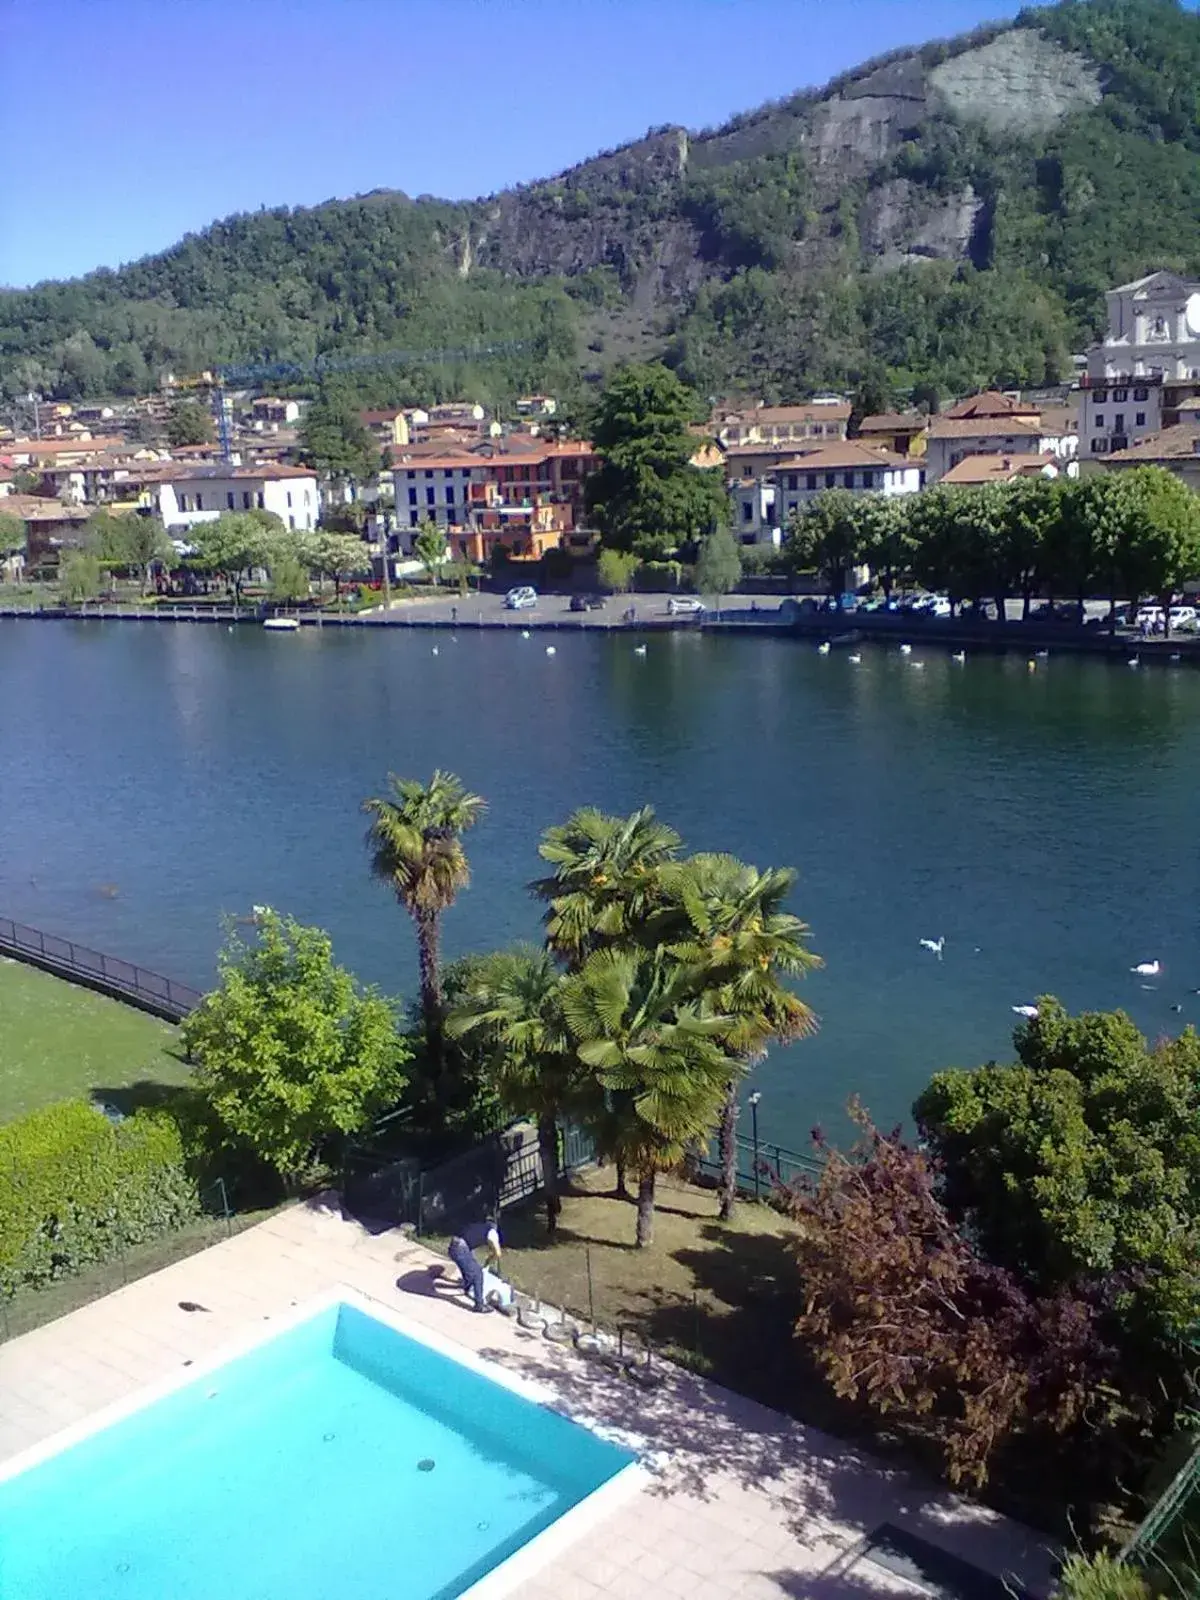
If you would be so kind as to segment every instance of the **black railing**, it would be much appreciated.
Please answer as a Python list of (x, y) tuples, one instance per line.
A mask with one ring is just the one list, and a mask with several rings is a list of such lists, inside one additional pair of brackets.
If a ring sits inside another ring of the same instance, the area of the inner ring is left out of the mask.
[(0, 953), (28, 963), (121, 1000), (173, 1022), (179, 1021), (201, 1002), (201, 992), (135, 964), (5, 918), (0, 918)]

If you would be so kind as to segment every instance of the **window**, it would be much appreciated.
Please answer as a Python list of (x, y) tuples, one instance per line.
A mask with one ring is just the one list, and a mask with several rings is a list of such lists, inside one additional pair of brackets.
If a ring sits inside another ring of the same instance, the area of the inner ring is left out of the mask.
[(235, 509), (235, 495), (233, 491), (227, 491), (227, 508), (231, 510)]
[(787, 474), (785, 487), (790, 490), (795, 490), (797, 487), (798, 474)]
[(1124, 413), (1117, 413), (1114, 418), (1113, 426), (1115, 433), (1122, 434), (1125, 432), (1125, 418)]
[(410, 528), (416, 528), (419, 524), (419, 516), (417, 510), (410, 510)]
[(292, 491), (286, 491), (286, 503), (288, 508), (291, 508), (293, 504)]
[(203, 501), (201, 493), (197, 493), (195, 497), (195, 509), (198, 511), (203, 510)]
[(289, 514), (288, 521), (289, 528), (294, 531), (296, 526), (295, 518), (294, 515)]
[(252, 498), (250, 491), (243, 491), (242, 500), (243, 509), (247, 510), (251, 508)]
[(410, 506), (416, 506), (418, 499), (417, 488), (413, 486), (408, 489), (408, 501)]
[(1143, 411), (1138, 411), (1135, 415), (1135, 425), (1139, 427), (1145, 426), (1146, 420), (1146, 413)]
[(453, 483), (447, 483), (445, 490), (445, 498), (447, 506), (453, 506), (455, 502), (455, 491)]
[(1093, 392), (1093, 403), (1098, 405), (1106, 403), (1108, 397), (1106, 389), (1098, 389)]
[(817, 487), (817, 475), (814, 473), (807, 473), (805, 486), (808, 491), (816, 491)]
[(1144, 402), (1148, 400), (1148, 388), (1144, 387), (1136, 387), (1133, 391), (1133, 398), (1135, 402)]
[(1107, 440), (1100, 438), (1093, 438), (1091, 442), (1091, 449), (1093, 453), (1105, 453), (1108, 447)]
[(433, 477), (433, 471), (430, 469), (426, 469), (424, 476), (425, 476), (426, 480), (431, 480)]
[(1103, 413), (1096, 413), (1094, 417), (1094, 427), (1101, 428), (1105, 426), (1105, 419)]
[(435, 504), (435, 487), (431, 484), (426, 487), (426, 504), (431, 507)]
[(265, 504), (264, 491), (259, 490), (256, 495), (256, 504), (258, 509), (265, 509)]
[(848, 471), (843, 474), (843, 482), (846, 489), (854, 489), (854, 475), (853, 471)]
[(743, 501), (742, 506), (743, 521), (747, 523), (753, 521), (753, 504), (749, 501)]
[(412, 470), (407, 470), (407, 478), (410, 482), (416, 479), (416, 473)]
[(186, 495), (181, 492), (178, 496), (178, 504), (180, 512), (185, 512), (189, 509)]
[(836, 473), (832, 472), (827, 472), (824, 476), (825, 488), (834, 488), (836, 485)]
[(1114, 403), (1123, 403), (1127, 401), (1128, 397), (1128, 391), (1124, 388), (1117, 388), (1113, 390), (1112, 399)]

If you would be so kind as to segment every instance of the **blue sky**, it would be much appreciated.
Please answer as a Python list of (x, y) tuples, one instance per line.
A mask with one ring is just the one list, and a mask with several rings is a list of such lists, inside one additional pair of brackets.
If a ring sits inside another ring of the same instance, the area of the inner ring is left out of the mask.
[(0, 0), (0, 34), (9, 71), (0, 100), (0, 283), (14, 286), (132, 260), (234, 211), (317, 202), (383, 186), (459, 199), (544, 176), (666, 121), (697, 128), (829, 77), (869, 56), (1017, 13), (1015, 0), (693, 0)]

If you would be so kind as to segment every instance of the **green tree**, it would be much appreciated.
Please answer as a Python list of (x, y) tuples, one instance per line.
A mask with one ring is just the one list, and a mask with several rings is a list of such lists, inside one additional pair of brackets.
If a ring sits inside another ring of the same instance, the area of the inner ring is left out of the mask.
[(0, 564), (17, 555), (23, 555), (26, 549), (26, 541), (25, 524), (20, 518), (9, 513), (0, 512)]
[(694, 571), (694, 583), (698, 593), (720, 597), (735, 591), (742, 575), (742, 564), (738, 544), (727, 528), (720, 528), (709, 534), (702, 540)]
[(544, 830), (538, 854), (551, 866), (551, 873), (531, 884), (532, 893), (546, 905), (544, 919), (548, 945), (566, 964), (577, 966), (593, 951), (604, 946), (634, 941), (661, 907), (660, 867), (677, 857), (682, 842), (675, 831), (658, 820), (652, 807), (644, 807), (623, 818), (591, 808), (580, 808), (564, 823)]
[(792, 517), (783, 553), (786, 563), (793, 572), (816, 569), (825, 581), (831, 598), (839, 602), (846, 589), (850, 570), (864, 560), (868, 547), (863, 506), (859, 497), (845, 490), (830, 490), (821, 494)]
[(1112, 478), (1106, 474), (1065, 481), (1059, 491), (1056, 516), (1049, 521), (1043, 533), (1041, 567), (1043, 579), (1050, 592), (1068, 595), (1076, 602), (1079, 622), (1083, 622), (1087, 592), (1097, 576), (1101, 558), (1100, 542), (1103, 508), (1109, 497)]
[(197, 524), (189, 533), (189, 541), (193, 547), (192, 563), (204, 570), (221, 574), (234, 589), (236, 603), (240, 604), (242, 586), (249, 571), (261, 568), (269, 569), (278, 556), (283, 528), (276, 518), (274, 528), (253, 512), (226, 512), (213, 521)]
[(422, 563), (434, 585), (440, 584), (441, 575), (449, 561), (449, 554), (444, 533), (432, 520), (427, 518), (422, 520), (412, 545), (413, 558)]
[(717, 1125), (726, 1085), (739, 1068), (721, 1044), (730, 1019), (709, 1009), (697, 987), (697, 974), (662, 952), (612, 948), (597, 950), (566, 980), (561, 1003), (582, 1064), (590, 1070), (609, 1107), (614, 1151), (638, 1178), (636, 1244), (643, 1249), (652, 1243), (657, 1173), (679, 1162), (688, 1146), (708, 1139)]
[(428, 785), (389, 774), (390, 795), (367, 798), (362, 808), (371, 818), (366, 840), (373, 876), (388, 885), (413, 922), (418, 946), (421, 1000), (426, 1050), (435, 1079), (444, 1075), (443, 1000), (440, 976), (440, 934), (442, 917), (469, 882), (469, 867), (461, 836), (481, 817), (486, 805), (482, 798), (469, 792), (455, 775), (437, 769)]
[(350, 396), (339, 391), (331, 391), (324, 394), (310, 405), (304, 417), (301, 439), (302, 460), (325, 477), (339, 484), (363, 484), (379, 472), (380, 459), (378, 447), (362, 421), (358, 405)]
[(1047, 538), (1061, 515), (1062, 485), (1066, 480), (1035, 477), (1018, 479), (1003, 488), (998, 507), (996, 548), (998, 576), (995, 596), (1000, 622), (1006, 620), (1005, 600), (1009, 592), (1020, 594), (1022, 601), (1022, 620), (1028, 619), (1032, 597), (1044, 575)]
[(160, 519), (130, 513), (114, 514), (101, 510), (90, 517), (85, 527), (86, 544), (104, 569), (137, 574), (141, 581), (143, 595), (149, 591), (154, 566), (159, 563), (169, 569), (179, 563), (176, 551)]
[(341, 581), (367, 570), (370, 564), (370, 557), (364, 542), (359, 536), (321, 527), (313, 532), (299, 536), (300, 558), (309, 571), (321, 579), (332, 579), (335, 587), (335, 596), (340, 594)]
[(1200, 575), (1200, 498), (1167, 469), (1152, 466), (1120, 471), (1115, 492), (1118, 523), (1116, 561), (1130, 599), (1135, 602), (1146, 594), (1160, 599), (1168, 631), (1170, 603), (1184, 583)]
[(591, 422), (591, 437), (604, 462), (586, 484), (586, 500), (606, 546), (652, 559), (672, 555), (679, 547), (698, 540), (728, 521), (728, 503), (721, 474), (690, 465), (698, 442), (689, 427), (700, 415), (697, 397), (664, 366), (656, 364), (623, 366), (612, 376), (598, 400)]
[(490, 1052), (492, 1081), (503, 1108), (512, 1116), (534, 1118), (537, 1126), (549, 1236), (555, 1238), (561, 1209), (559, 1189), (559, 1130), (565, 1116), (583, 1104), (586, 1091), (562, 1009), (564, 977), (549, 952), (525, 945), (492, 953), (474, 964), (462, 997), (448, 1012), (446, 1027), (450, 1038), (478, 1037)]
[(599, 551), (596, 565), (597, 579), (602, 589), (609, 593), (626, 593), (630, 587), (635, 573), (640, 565), (640, 559), (632, 553), (609, 548)]
[(818, 1022), (813, 1012), (787, 986), (786, 979), (799, 977), (823, 964), (808, 948), (809, 927), (783, 907), (797, 877), (793, 870), (776, 868), (762, 871), (726, 854), (701, 853), (660, 868), (663, 908), (651, 924), (656, 938), (665, 939), (673, 956), (695, 970), (710, 1005), (731, 1020), (722, 1042), (739, 1070), (728, 1079), (720, 1122), (721, 1186), (720, 1216), (725, 1221), (732, 1219), (738, 1180), (737, 1135), (739, 1086), (752, 1064), (763, 1056), (770, 1041), (790, 1042), (814, 1032)]
[(213, 419), (208, 410), (195, 400), (186, 399), (176, 402), (172, 407), (166, 420), (166, 434), (168, 442), (172, 447), (196, 446), (212, 443), (215, 437)]
[(63, 598), (67, 603), (80, 604), (96, 598), (100, 592), (102, 584), (102, 571), (100, 563), (93, 553), (84, 549), (72, 549), (64, 553), (60, 561), (59, 586)]
[(913, 1107), (923, 1138), (940, 1167), (943, 1197), (953, 1216), (969, 1228), (986, 1255), (1044, 1291), (1106, 1273), (1124, 1275), (1127, 1284), (1120, 1315), (1142, 1359), (1196, 1324), (1200, 1311), (1200, 1038), (1191, 1030), (1151, 1047), (1124, 1012), (1070, 1014), (1051, 996), (1037, 1000), (1038, 1015), (1015, 1029), (1016, 1063), (937, 1073)]
[(897, 582), (906, 579), (910, 573), (913, 550), (906, 497), (877, 495), (870, 497), (862, 507), (860, 518), (863, 535), (863, 557), (882, 586), (885, 596), (890, 597)]
[(219, 984), (183, 1022), (183, 1042), (196, 1065), (193, 1083), (221, 1125), (240, 1143), (277, 1171), (288, 1187), (294, 1189), (317, 1162), (336, 1155), (339, 1140), (364, 1129), (375, 1115), (394, 1102), (405, 1082), (406, 1053), (390, 1003), (373, 990), (360, 988), (348, 971), (333, 962), (331, 941), (325, 933), (265, 909), (257, 911), (253, 944), (232, 933), (218, 959)]
[(282, 548), (273, 553), (270, 569), (270, 591), (272, 600), (279, 603), (307, 601), (310, 596), (309, 572), (305, 564), (295, 552)]

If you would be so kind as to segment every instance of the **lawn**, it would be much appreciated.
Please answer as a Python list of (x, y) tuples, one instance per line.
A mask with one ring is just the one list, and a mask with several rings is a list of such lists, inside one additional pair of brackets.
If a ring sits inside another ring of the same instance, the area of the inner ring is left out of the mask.
[(536, 1202), (504, 1212), (504, 1273), (518, 1288), (609, 1330), (622, 1329), (639, 1352), (648, 1341), (654, 1350), (760, 1401), (845, 1429), (847, 1419), (806, 1364), (792, 1331), (801, 1303), (801, 1284), (790, 1242), (791, 1225), (769, 1206), (740, 1203), (732, 1225), (718, 1222), (716, 1193), (669, 1176), (661, 1177), (653, 1247), (640, 1251), (634, 1245), (635, 1207), (612, 1196), (612, 1168), (579, 1174), (575, 1193), (565, 1197), (557, 1244), (547, 1244), (543, 1208)]
[(12, 960), (0, 958), (0, 1122), (10, 1120), (40, 1106), (66, 1098), (112, 1089), (118, 1090), (143, 1081), (177, 1085), (186, 1080), (188, 1069), (181, 1057), (177, 1028), (145, 1013)]

